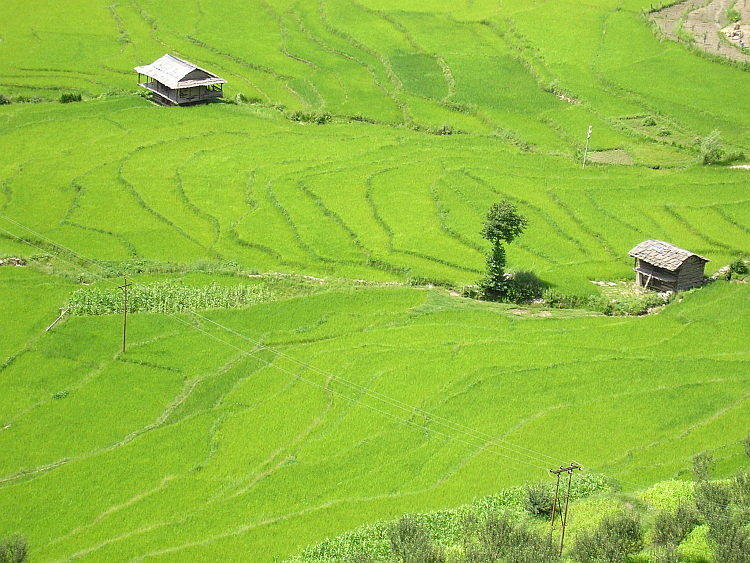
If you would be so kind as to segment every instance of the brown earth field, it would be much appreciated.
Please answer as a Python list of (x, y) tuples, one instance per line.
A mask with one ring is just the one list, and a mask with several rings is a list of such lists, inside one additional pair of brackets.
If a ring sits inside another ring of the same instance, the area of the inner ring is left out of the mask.
[[(666, 36), (676, 41), (684, 41), (684, 33), (691, 35), (694, 41), (694, 45), (708, 52), (739, 61), (750, 62), (750, 0), (712, 0), (708, 2), (697, 0), (686, 0), (650, 14), (651, 19), (655, 22)], [(742, 37), (727, 38), (727, 33), (733, 31), (734, 24), (728, 21), (726, 13), (731, 6), (741, 14), (740, 27)], [(678, 36), (678, 23), (687, 9), (688, 13), (682, 25), (683, 37)]]

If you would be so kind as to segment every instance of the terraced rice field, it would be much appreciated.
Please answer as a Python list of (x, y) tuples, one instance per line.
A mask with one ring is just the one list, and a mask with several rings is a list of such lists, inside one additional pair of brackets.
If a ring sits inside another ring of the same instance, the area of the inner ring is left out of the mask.
[[(720, 281), (677, 300), (656, 316), (610, 318), (584, 311), (554, 311), (466, 300), (447, 292), (476, 282), (484, 273), (486, 244), (478, 233), (490, 204), (507, 197), (529, 218), (529, 228), (508, 250), (509, 269), (530, 271), (561, 292), (584, 295), (599, 291), (591, 281), (631, 279), (630, 247), (648, 238), (667, 240), (711, 259), (708, 274), (750, 251), (748, 171), (700, 163), (700, 140), (719, 129), (727, 156), (750, 152), (750, 110), (743, 97), (750, 83), (744, 68), (699, 55), (654, 33), (640, 0), (502, 2), (267, 1), (247, 3), (157, 1), (41, 3), (34, 10), (15, 0), (0, 4), (0, 94), (11, 103), (0, 106), (0, 255), (25, 258), (27, 267), (0, 267), (0, 539), (18, 531), (28, 538), (33, 561), (280, 560), (330, 535), (397, 514), (455, 506), (508, 486), (546, 479), (548, 468), (573, 459), (635, 490), (684, 473), (694, 452), (711, 448), (724, 475), (740, 464), (748, 417), (748, 285)], [(44, 331), (77, 291), (115, 290), (124, 272), (140, 287), (179, 280), (195, 288), (255, 285), (259, 297), (241, 308), (128, 315), (128, 350), (120, 353), (122, 317), (117, 314), (67, 316), (50, 331)], [(160, 108), (136, 93), (134, 66), (152, 61), (168, 51), (226, 77), (225, 102), (185, 108)], [(588, 125), (593, 125), (589, 166), (581, 167)], [(80, 103), (58, 103), (67, 91), (83, 94)]]

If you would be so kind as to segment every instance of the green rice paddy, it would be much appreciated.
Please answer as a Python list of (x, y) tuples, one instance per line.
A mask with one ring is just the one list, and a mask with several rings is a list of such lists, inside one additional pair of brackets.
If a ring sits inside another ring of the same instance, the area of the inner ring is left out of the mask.
[[(0, 92), (10, 103), (0, 107), (0, 257), (23, 257), (28, 266), (0, 266), (0, 539), (17, 532), (27, 536), (33, 561), (282, 560), (325, 538), (399, 514), (456, 507), (509, 486), (547, 479), (547, 469), (574, 460), (634, 491), (683, 474), (696, 451), (713, 450), (720, 474), (730, 474), (743, 460), (741, 440), (748, 432), (749, 292), (746, 284), (720, 281), (681, 296), (657, 315), (619, 317), (476, 302), (448, 293), (476, 282), (484, 272), (486, 243), (478, 233), (489, 205), (507, 197), (530, 219), (527, 231), (507, 249), (509, 269), (532, 271), (555, 290), (580, 295), (599, 293), (592, 281), (616, 282), (633, 276), (628, 250), (646, 238), (663, 239), (710, 258), (707, 274), (750, 252), (749, 171), (700, 163), (699, 141), (716, 128), (736, 163), (750, 150), (749, 74), (745, 70), (659, 38), (642, 15), (643, 0), (610, 1), (402, 2), (328, 0), (314, 3), (134, 0), (126, 2), (25, 3), (7, 0), (0, 6)], [(225, 101), (203, 106), (164, 109), (138, 94), (134, 66), (150, 62), (168, 51), (226, 77)], [(113, 311), (124, 273), (148, 300), (156, 288), (173, 288), (167, 299), (187, 303), (193, 314), (149, 304), (128, 316), (128, 349), (120, 352), (122, 317)], [(44, 331), (72, 301), (89, 298), (93, 314), (70, 315)], [(588, 125), (592, 128), (589, 165), (581, 167)], [(62, 93), (82, 93), (82, 102), (59, 103)]]

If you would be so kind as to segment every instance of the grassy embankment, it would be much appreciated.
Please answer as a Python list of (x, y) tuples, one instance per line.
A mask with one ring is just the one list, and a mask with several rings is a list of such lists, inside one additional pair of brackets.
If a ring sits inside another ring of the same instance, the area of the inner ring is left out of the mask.
[[(131, 349), (119, 355), (119, 316), (72, 317), (49, 333), (43, 332), (82, 281), (95, 281), (100, 270), (76, 259), (63, 277), (28, 269), (1, 267), (3, 302), (0, 438), (3, 455), (0, 532), (25, 532), (38, 560), (239, 557), (246, 554), (271, 559), (354, 526), (411, 511), (454, 506), (509, 485), (543, 478), (547, 467), (571, 458), (641, 488), (685, 470), (694, 451), (716, 449), (725, 475), (741, 461), (739, 440), (745, 432), (746, 287), (720, 284), (692, 294), (655, 317), (620, 320), (554, 311), (549, 318), (513, 314), (507, 307), (453, 300), (437, 290), (356, 286), (348, 278), (379, 282), (435, 281), (456, 287), (476, 281), (485, 265), (479, 225), (490, 203), (507, 196), (530, 218), (530, 228), (509, 250), (509, 267), (530, 270), (561, 291), (584, 294), (596, 291), (590, 279), (618, 280), (632, 276), (626, 251), (645, 238), (663, 238), (711, 258), (709, 272), (750, 249), (750, 214), (746, 172), (700, 165), (696, 140), (719, 128), (731, 151), (748, 150), (747, 72), (695, 56), (681, 46), (659, 41), (639, 15), (644, 2), (537, 2), (474, 3), (462, 10), (447, 2), (404, 12), (400, 4), (324, 2), (312, 7), (275, 2), (235, 7), (231, 18), (217, 1), (179, 7), (172, 2), (80, 3), (27, 10), (12, 1), (0, 5), (0, 91), (14, 103), (0, 107), (0, 213), (34, 231), (0, 218), (0, 254), (57, 254), (45, 236), (105, 265), (108, 276), (128, 270), (140, 284), (183, 276), (192, 285), (268, 283), (268, 302), (209, 316), (288, 355), (253, 350), (256, 345), (191, 316), (178, 317), (235, 345), (231, 348), (165, 314), (143, 313), (132, 317)], [(134, 93), (133, 66), (153, 60), (167, 50), (194, 61), (230, 79), (225, 93), (253, 102), (171, 110), (152, 106)], [(219, 276), (238, 269), (333, 278), (320, 294), (291, 298), (296, 283)], [(591, 150), (606, 160), (610, 150), (634, 166), (579, 165), (587, 126), (594, 125)], [(479, 431), (480, 435), (441, 426), (438, 416)], [(58, 104), (63, 92), (82, 92), (82, 103)], [(372, 391), (398, 398), (409, 410), (377, 400)], [(579, 425), (562, 432), (560, 416), (571, 416)], [(331, 113), (327, 125), (307, 123)], [(120, 278), (97, 283), (111, 290)], [(516, 446), (534, 450), (527, 459)]]

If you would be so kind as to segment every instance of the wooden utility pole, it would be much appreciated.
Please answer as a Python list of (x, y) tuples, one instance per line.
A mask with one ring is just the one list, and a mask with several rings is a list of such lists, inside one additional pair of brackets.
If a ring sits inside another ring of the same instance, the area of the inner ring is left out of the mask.
[(583, 162), (582, 169), (586, 169), (585, 168), (590, 137), (592, 132), (592, 127), (593, 126), (589, 125), (588, 130), (586, 144), (583, 160)]
[(569, 476), (568, 484), (565, 497), (565, 504), (564, 515), (561, 508), (561, 520), (562, 524), (560, 546), (559, 554), (562, 554), (564, 542), (565, 530), (567, 519), (569, 495), (570, 493), (572, 478), (572, 474), (575, 469), (581, 470), (581, 466), (575, 462), (571, 462), (569, 466), (565, 467), (561, 466), (557, 469), (550, 469), (549, 471), (557, 476), (557, 482), (555, 492), (555, 497), (553, 503), (551, 522), (550, 536), (549, 543), (551, 544), (555, 517), (556, 508), (558, 504), (559, 483), (561, 474), (567, 472)]
[(127, 289), (131, 284), (127, 283), (127, 278), (128, 277), (124, 276), (124, 285), (117, 288), (124, 290), (124, 306), (123, 313), (124, 311), (123, 322), (123, 332), (122, 349), (122, 353), (125, 353), (126, 341), (127, 312)]

